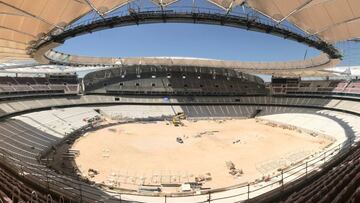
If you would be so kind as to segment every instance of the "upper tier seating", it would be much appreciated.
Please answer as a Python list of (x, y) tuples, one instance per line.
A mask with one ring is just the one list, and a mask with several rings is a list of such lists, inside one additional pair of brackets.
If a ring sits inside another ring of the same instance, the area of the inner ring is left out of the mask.
[(76, 94), (79, 92), (78, 81), (76, 77), (53, 77), (0, 77), (0, 98), (5, 98), (17, 96), (38, 95), (61, 94)]
[(309, 81), (301, 81), (297, 83), (274, 83), (269, 86), (269, 88), (273, 94), (322, 94), (337, 95), (360, 96), (360, 81), (356, 80), (352, 81), (338, 80)]
[(85, 89), (86, 93), (134, 94), (141, 95), (145, 94), (158, 95), (239, 95), (266, 95), (263, 80), (255, 76), (231, 70), (223, 69), (212, 70), (210, 69), (199, 69), (188, 67), (169, 68), (150, 66), (139, 66), (129, 67), (113, 68), (94, 72), (87, 74), (84, 79)]

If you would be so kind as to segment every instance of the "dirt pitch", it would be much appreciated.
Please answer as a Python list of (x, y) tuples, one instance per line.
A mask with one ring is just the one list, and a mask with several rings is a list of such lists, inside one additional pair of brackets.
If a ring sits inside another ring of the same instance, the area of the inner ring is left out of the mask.
[[(127, 189), (137, 190), (139, 185), (146, 184), (156, 185), (165, 184), (180, 184), (184, 182), (192, 182), (197, 177), (201, 179), (205, 178), (209, 179), (203, 182), (203, 187), (214, 188), (225, 187), (241, 183), (253, 181), (276, 172), (278, 168), (285, 167), (321, 150), (331, 142), (327, 139), (313, 136), (293, 130), (289, 130), (270, 126), (251, 118), (244, 120), (237, 120), (215, 121), (211, 120), (189, 121), (184, 121), (185, 127), (176, 127), (164, 121), (155, 122), (123, 124), (88, 133), (76, 141), (72, 148), (81, 152), (75, 161), (83, 175), (96, 182)], [(231, 175), (227, 163), (232, 162), (236, 169), (244, 171), (242, 175)], [(93, 178), (89, 177), (88, 169), (94, 169), (100, 173)], [(182, 144), (176, 141), (177, 136), (184, 140)]]

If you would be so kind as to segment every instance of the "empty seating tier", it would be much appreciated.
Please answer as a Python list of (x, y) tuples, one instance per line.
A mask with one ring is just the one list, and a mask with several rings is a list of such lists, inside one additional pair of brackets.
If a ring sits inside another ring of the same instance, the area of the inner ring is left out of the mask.
[(263, 80), (258, 77), (228, 69), (212, 69), (189, 67), (178, 67), (134, 66), (111, 68), (90, 73), (84, 77), (85, 92), (87, 93), (127, 95), (142, 95), (146, 94), (151, 95), (192, 95), (196, 96), (203, 95), (264, 95), (266, 92)]
[(79, 91), (79, 87), (78, 80), (76, 75), (72, 76), (55, 76), (49, 75), (45, 77), (0, 77), (0, 98), (5, 98), (3, 99), (22, 96), (45, 95), (54, 95), (73, 94), (77, 94)]
[(281, 80), (278, 82), (269, 84), (269, 90), (274, 94), (290, 94), (294, 95), (299, 94), (324, 95), (352, 96), (359, 97), (360, 95), (360, 81), (358, 80), (311, 80), (298, 81), (290, 80)]

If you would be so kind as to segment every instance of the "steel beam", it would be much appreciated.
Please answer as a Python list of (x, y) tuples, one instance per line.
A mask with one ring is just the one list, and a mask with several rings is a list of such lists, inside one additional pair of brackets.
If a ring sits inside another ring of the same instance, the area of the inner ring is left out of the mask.
[[(313, 39), (308, 36), (293, 32), (275, 25), (264, 23), (255, 19), (249, 19), (245, 17), (225, 14), (201, 13), (195, 13), (175, 12), (171, 10), (163, 10), (165, 11), (138, 12), (125, 16), (119, 16), (98, 20), (90, 24), (86, 24), (77, 26), (51, 37), (50, 41), (55, 42), (63, 42), (67, 39), (81, 35), (114, 27), (122, 27), (132, 25), (158, 23), (166, 22), (175, 23), (194, 23), (218, 25), (240, 28), (259, 32), (268, 33), (305, 44), (320, 50), (328, 54), (332, 58), (340, 58), (341, 56), (337, 49), (332, 45), (325, 42), (319, 39)], [(33, 48), (37, 49), (42, 46), (40, 44)]]

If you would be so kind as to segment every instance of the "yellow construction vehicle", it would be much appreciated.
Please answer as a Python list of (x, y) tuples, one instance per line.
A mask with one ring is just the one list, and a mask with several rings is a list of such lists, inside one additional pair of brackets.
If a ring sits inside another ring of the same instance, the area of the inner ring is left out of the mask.
[(180, 119), (185, 120), (186, 118), (186, 116), (184, 112), (178, 112), (178, 114), (177, 112), (175, 116), (179, 118)]
[(174, 116), (172, 120), (173, 125), (176, 126), (183, 126), (184, 125), (179, 118), (179, 117)]
[(181, 120), (187, 119), (186, 118), (186, 117), (184, 113), (183, 112), (179, 112), (178, 114), (177, 112), (175, 116), (173, 116), (172, 121), (173, 125), (176, 126), (182, 126), (184, 125)]

